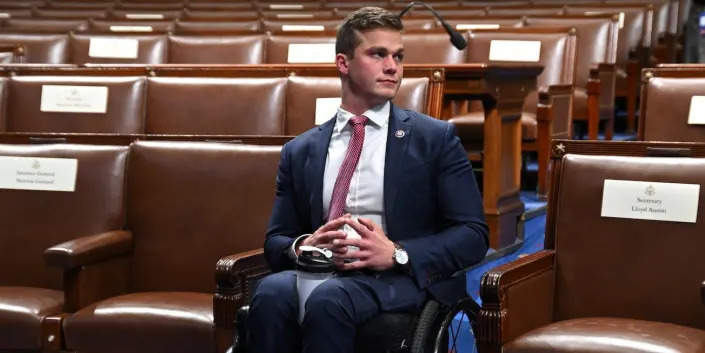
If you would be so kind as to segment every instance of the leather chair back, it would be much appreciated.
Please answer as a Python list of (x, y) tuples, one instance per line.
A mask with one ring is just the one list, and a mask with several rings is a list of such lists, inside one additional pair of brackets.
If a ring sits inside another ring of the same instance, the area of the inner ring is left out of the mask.
[(250, 20), (234, 20), (230, 21), (226, 20), (220, 21), (204, 21), (176, 20), (174, 27), (174, 34), (200, 34), (238, 32), (259, 32), (261, 27), (259, 19), (252, 19)]
[(91, 18), (98, 19), (103, 19), (107, 18), (108, 14), (107, 10), (101, 9), (47, 9), (44, 8), (40, 9), (33, 9), (33, 17), (40, 18), (69, 19), (87, 19)]
[(575, 27), (577, 31), (578, 42), (576, 71), (576, 87), (586, 87), (589, 77), (589, 70), (596, 63), (616, 63), (617, 43), (619, 30), (617, 21), (611, 16), (529, 16), (526, 20), (527, 26), (534, 27), (549, 27), (553, 26), (570, 27)]
[(5, 22), (5, 26), (12, 29), (13, 31), (18, 30), (17, 31), (21, 30), (31, 34), (33, 31), (40, 30), (43, 32), (54, 31), (57, 33), (66, 33), (70, 31), (85, 31), (88, 27), (88, 21), (80, 19), (75, 20), (67, 19), (44, 19), (22, 18), (11, 18)]
[(45, 145), (13, 145), (1, 144), (0, 156), (50, 158), (69, 158), (79, 160), (74, 192), (0, 189), (0, 233), (0, 266), (8, 270), (0, 271), (0, 286), (23, 286), (56, 289), (62, 289), (62, 275), (60, 269), (46, 267), (43, 260), (43, 253), (45, 249), (75, 238), (123, 228), (124, 216), (125, 166), (128, 153), (128, 146), (69, 145), (65, 144)]
[[(442, 30), (437, 31), (407, 31), (403, 34), (404, 56), (404, 63), (413, 64), (461, 64), (466, 62), (467, 49), (459, 50), (452, 45), (446, 32)], [(464, 37), (467, 39), (467, 33)]]
[(116, 9), (121, 10), (121, 9), (135, 11), (169, 11), (180, 10), (184, 7), (184, 3), (179, 1), (175, 2), (169, 1), (161, 1), (147, 2), (136, 0), (132, 1), (121, 1), (116, 3)]
[(494, 7), (492, 6), (488, 8), (488, 14), (495, 16), (511, 16), (534, 15), (559, 15), (564, 13), (564, 6), (562, 5), (542, 5), (520, 6), (508, 6)]
[(14, 17), (23, 18), (28, 18), (33, 16), (33, 12), (31, 8), (9, 8), (2, 6), (0, 6), (1, 10), (0, 11), (2, 13), (8, 14), (5, 16), (10, 16), (10, 18), (16, 18)]
[[(525, 28), (507, 28), (491, 30), (473, 30), (468, 32), (467, 62), (488, 63), (496, 64), (501, 63), (517, 63), (513, 61), (499, 61), (490, 60), (490, 50), (494, 41), (517, 41), (540, 42), (538, 64), (544, 66), (544, 70), (537, 78), (537, 86), (545, 88), (552, 85), (571, 85), (575, 83), (577, 52), (577, 44), (576, 31), (573, 27), (539, 28), (523, 27)], [(538, 101), (538, 90), (533, 90), (527, 97), (522, 111), (536, 113)], [(566, 131), (568, 127), (561, 127), (561, 131)], [(565, 119), (556, 119), (560, 121)]]
[[(85, 34), (72, 34), (70, 35), (71, 53), (71, 63), (81, 65), (88, 63), (132, 64), (160, 64), (166, 62), (166, 36), (146, 34), (142, 35), (135, 34), (125, 35)], [(124, 40), (136, 40), (138, 44), (136, 58), (119, 58), (97, 57), (91, 57), (90, 47), (92, 39), (107, 39), (112, 38)]]
[(630, 51), (636, 50), (639, 46), (646, 47), (651, 47), (652, 26), (653, 16), (653, 8), (649, 5), (638, 4), (632, 5), (626, 5), (604, 4), (606, 5), (584, 6), (567, 6), (566, 13), (570, 14), (603, 13), (616, 14), (623, 17), (619, 32), (617, 48), (617, 64), (623, 67), (630, 58)]
[(634, 195), (634, 207), (663, 208), (654, 204), (638, 203), (638, 199), (661, 200), (667, 192), (660, 183), (700, 184), (698, 203), (703, 206), (705, 199), (702, 187), (705, 182), (705, 158), (626, 157), (573, 155), (564, 156), (554, 179), (555, 186), (552, 201), (553, 225), (547, 228), (547, 239), (552, 238), (555, 245), (555, 286), (553, 312), (553, 321), (585, 317), (614, 317), (666, 322), (705, 329), (705, 311), (700, 296), (700, 288), (705, 270), (705, 259), (701, 251), (705, 246), (705, 208), (698, 206), (696, 223), (659, 221), (605, 217), (601, 216), (605, 180), (635, 180), (655, 183)]
[(524, 21), (523, 16), (516, 15), (518, 16), (489, 16), (447, 17), (446, 20), (449, 24), (458, 30), (463, 31), (484, 28), (493, 29), (507, 27), (524, 27)]
[(689, 118), (692, 113), (695, 117), (704, 115), (705, 111), (698, 110), (698, 99), (705, 96), (705, 68), (683, 68), (673, 69), (647, 69), (644, 74), (644, 80), (642, 84), (641, 112), (639, 116), (639, 139), (647, 141), (670, 141), (693, 142), (705, 142), (705, 126), (694, 123), (689, 125)]
[(23, 44), (26, 48), (24, 59), (25, 63), (60, 64), (68, 63), (69, 49), (69, 39), (67, 34), (34, 34), (12, 33), (0, 33), (0, 44)]
[(222, 77), (216, 78), (194, 77), (152, 77), (148, 79), (146, 123), (146, 133), (153, 134), (235, 135), (282, 135), (284, 131), (284, 112), (286, 93), (286, 78), (244, 78)]
[(119, 20), (140, 20), (138, 19), (147, 20), (173, 20), (181, 17), (182, 13), (182, 9), (173, 9), (175, 10), (164, 9), (160, 10), (156, 9), (117, 9), (110, 12), (110, 17)]
[(321, 26), (326, 31), (334, 31), (342, 24), (342, 20), (338, 18), (322, 19), (288, 19), (264, 18), (262, 21), (262, 28), (266, 31), (286, 32), (289, 28), (295, 28), (301, 26)]
[(132, 290), (136, 292), (145, 291), (184, 291), (214, 293), (214, 268), (218, 260), (225, 256), (262, 248), (268, 220), (274, 201), (274, 189), (281, 147), (195, 142), (151, 142), (141, 141), (132, 144), (128, 168), (127, 197), (127, 224), (135, 239), (132, 257)]
[[(88, 76), (16, 76), (9, 78), (5, 109), (6, 131), (11, 132), (57, 132), (80, 133), (111, 133), (134, 134), (143, 133), (144, 128), (145, 92), (146, 81), (144, 77), (110, 77)], [(42, 91), (47, 85), (58, 86), (92, 86), (107, 87), (107, 104), (105, 113), (81, 113), (46, 111), (42, 111)]]
[(194, 10), (188, 9), (183, 12), (182, 19), (191, 21), (194, 20), (207, 20), (230, 21), (255, 20), (259, 20), (259, 13), (256, 11), (241, 11), (217, 10)]
[[(341, 83), (339, 77), (307, 77), (293, 76), (288, 79), (286, 105), (286, 129), (287, 135), (297, 135), (315, 127), (316, 99), (323, 98), (340, 97)], [(429, 82), (428, 78), (404, 78), (393, 103), (402, 108), (424, 113), (427, 107), (428, 88)], [(330, 115), (331, 119), (335, 112)]]
[(248, 35), (241, 34), (225, 35), (217, 35), (168, 35), (168, 53), (169, 63), (188, 64), (262, 64), (264, 60), (265, 42), (265, 35), (256, 34)]

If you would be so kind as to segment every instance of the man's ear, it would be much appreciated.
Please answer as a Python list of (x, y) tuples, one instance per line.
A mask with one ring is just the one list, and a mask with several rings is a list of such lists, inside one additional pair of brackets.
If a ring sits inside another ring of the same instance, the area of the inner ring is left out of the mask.
[(335, 58), (335, 62), (337, 69), (341, 75), (346, 76), (348, 75), (348, 59), (346, 55), (341, 53), (337, 53)]

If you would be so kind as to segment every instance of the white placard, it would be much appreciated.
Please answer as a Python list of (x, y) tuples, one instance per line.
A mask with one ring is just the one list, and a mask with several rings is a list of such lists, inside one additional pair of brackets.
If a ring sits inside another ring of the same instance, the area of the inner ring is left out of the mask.
[(497, 29), (501, 26), (498, 24), (457, 24), (456, 27), (457, 30), (464, 30), (483, 29)]
[(688, 184), (653, 182), (618, 180), (605, 179), (604, 185), (601, 214), (602, 217), (609, 217), (635, 219), (695, 223), (697, 218), (700, 184)]
[[(618, 15), (618, 21), (619, 29), (622, 29), (624, 25), (625, 15), (625, 13), (624, 12), (620, 12)], [(606, 12), (598, 11), (588, 11), (584, 13), (587, 15), (597, 15), (606, 14)]]
[(538, 62), (540, 57), (541, 41), (502, 40), (491, 40), (490, 47), (489, 60), (494, 61), (532, 62)]
[(119, 26), (115, 25), (109, 27), (111, 32), (152, 32), (153, 30), (154, 29), (150, 26)]
[(316, 98), (315, 123), (316, 125), (320, 125), (324, 123), (329, 120), (336, 115), (343, 99), (339, 97), (335, 97), (331, 98)]
[(58, 158), (46, 158), (24, 157), (0, 156), (0, 189), (29, 190), (56, 191), (73, 192), (75, 188), (78, 163), (78, 159)]
[(324, 31), (324, 26), (322, 25), (282, 25), (282, 31)]
[(335, 43), (313, 43), (299, 44), (293, 43), (288, 45), (288, 63), (334, 63), (336, 54), (335, 51)]
[(688, 124), (692, 125), (699, 124), (705, 124), (705, 96), (693, 96), (691, 99), (688, 118)]
[(106, 113), (107, 109), (108, 88), (103, 86), (78, 86), (56, 85), (43, 85), (41, 95), (40, 111), (45, 112), (91, 113)]
[(139, 44), (137, 39), (123, 38), (91, 38), (89, 45), (89, 57), (96, 58), (136, 59), (138, 56), (138, 46)]
[(268, 9), (277, 10), (300, 10), (304, 8), (303, 4), (270, 4)]
[(705, 27), (705, 16), (701, 16), (699, 19), (699, 27)]
[(164, 19), (165, 16), (162, 14), (127, 14), (124, 16), (128, 19), (141, 20), (160, 20)]
[(0, 19), (4, 19), (11, 18), (11, 14), (9, 13), (0, 13)]
[(276, 18), (281, 19), (297, 19), (303, 18), (310, 19), (314, 17), (314, 15), (312, 14), (278, 14), (277, 13)]

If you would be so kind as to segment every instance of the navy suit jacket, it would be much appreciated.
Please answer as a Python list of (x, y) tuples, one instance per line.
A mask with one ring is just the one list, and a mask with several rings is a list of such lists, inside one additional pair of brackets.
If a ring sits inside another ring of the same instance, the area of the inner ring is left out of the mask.
[[(384, 204), (388, 239), (401, 243), (409, 255), (412, 276), (419, 288), (428, 290), (438, 301), (452, 305), (466, 294), (465, 276), (451, 277), (454, 273), (482, 260), (488, 248), (488, 228), (485, 222), (481, 196), (469, 161), (452, 124), (412, 111), (404, 110), (392, 105), (389, 120), (384, 176)], [(335, 122), (335, 118), (298, 136), (283, 147), (276, 183), (276, 197), (264, 247), (265, 256), (271, 269), (276, 272), (294, 268), (294, 263), (286, 251), (297, 236), (313, 232), (325, 223), (322, 204), (323, 179), (327, 152)]]

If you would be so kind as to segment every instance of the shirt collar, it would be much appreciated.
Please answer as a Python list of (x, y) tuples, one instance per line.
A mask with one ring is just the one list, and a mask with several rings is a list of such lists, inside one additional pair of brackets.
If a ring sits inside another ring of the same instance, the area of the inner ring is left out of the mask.
[[(383, 104), (378, 105), (373, 107), (362, 114), (368, 118), (370, 122), (374, 123), (376, 126), (381, 127), (388, 123), (391, 107), (391, 103), (388, 101)], [(340, 132), (348, 125), (348, 121), (355, 115), (345, 110), (341, 107), (339, 107), (336, 117), (335, 129)]]

